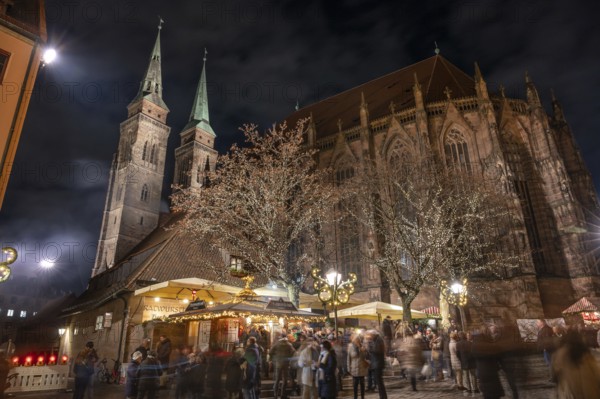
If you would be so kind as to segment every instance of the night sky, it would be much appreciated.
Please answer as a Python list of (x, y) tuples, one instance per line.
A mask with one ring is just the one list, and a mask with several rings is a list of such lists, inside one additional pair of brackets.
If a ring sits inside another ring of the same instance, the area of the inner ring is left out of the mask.
[[(167, 122), (171, 128), (163, 194), (165, 211), (172, 179), (174, 150), (179, 144), (179, 133), (187, 121), (202, 66), (204, 47), (208, 50), (207, 71), (211, 124), (217, 135), (217, 150), (223, 152), (242, 137), (237, 128), (245, 122), (254, 122), (265, 128), (293, 112), (297, 97), (303, 106), (432, 56), (436, 40), (443, 56), (472, 76), (474, 61), (478, 61), (491, 92), (503, 83), (508, 97), (524, 97), (524, 74), (527, 69), (549, 110), (549, 90), (553, 87), (596, 183), (600, 188), (600, 111), (599, 2), (538, 0), (528, 1), (443, 2), (438, 0), (412, 2), (336, 1), (201, 1), (113, 0), (91, 1), (48, 0), (46, 4), (49, 42), (59, 50), (59, 61), (40, 72), (15, 161), (14, 170), (0, 216), (0, 240), (17, 248), (22, 256), (12, 269), (15, 276), (36, 273), (57, 287), (80, 293), (86, 286), (93, 263), (105, 200), (110, 162), (119, 142), (119, 123), (126, 119), (126, 106), (134, 96), (145, 70), (156, 35), (159, 15), (165, 20), (162, 33), (163, 98), (171, 110)], [(56, 268), (41, 272), (38, 263), (43, 259), (56, 260)]]

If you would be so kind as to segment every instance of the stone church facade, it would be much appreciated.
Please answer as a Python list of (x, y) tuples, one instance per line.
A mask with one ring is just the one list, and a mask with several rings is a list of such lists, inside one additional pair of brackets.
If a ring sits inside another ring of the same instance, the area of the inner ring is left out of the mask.
[[(598, 213), (598, 201), (590, 174), (583, 161), (561, 107), (552, 92), (552, 114), (546, 114), (532, 79), (527, 74), (524, 82), (526, 99), (507, 98), (502, 87), (498, 93), (490, 93), (477, 63), (473, 78), (437, 53), (432, 57), (296, 111), (287, 120), (290, 126), (300, 119), (307, 118), (309, 145), (319, 150), (319, 166), (333, 168), (337, 180), (352, 176), (367, 158), (386, 162), (396, 153), (407, 151), (412, 158), (431, 157), (449, 168), (461, 168), (502, 186), (517, 205), (515, 217), (519, 222), (511, 234), (513, 248), (527, 255), (524, 263), (505, 273), (503, 281), (480, 279), (472, 283), (472, 296), (466, 316), (472, 324), (498, 318), (561, 317), (560, 312), (583, 295), (594, 296), (600, 291), (599, 268), (588, 229)], [(338, 226), (335, 237), (336, 257), (343, 272), (355, 272), (360, 276), (357, 296), (364, 300), (381, 299), (399, 303), (376, 269), (361, 262), (361, 248), (367, 248), (367, 234), (344, 234), (343, 226)], [(438, 305), (439, 293), (434, 289), (426, 287), (413, 303), (415, 310)]]

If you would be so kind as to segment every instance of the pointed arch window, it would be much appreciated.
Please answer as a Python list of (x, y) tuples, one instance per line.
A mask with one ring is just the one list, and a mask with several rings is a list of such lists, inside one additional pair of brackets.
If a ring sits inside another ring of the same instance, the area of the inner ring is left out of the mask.
[(147, 141), (144, 143), (142, 155), (142, 160), (146, 160), (148, 145), (148, 141)]
[(153, 144), (150, 156), (150, 161), (148, 161), (152, 164), (157, 164), (157, 157), (156, 148), (156, 144)]
[(148, 196), (149, 190), (147, 184), (144, 184), (141, 193), (141, 198), (140, 196), (141, 201), (146, 202), (148, 201)]
[(346, 180), (352, 179), (355, 174), (354, 166), (350, 164), (349, 160), (345, 160), (339, 163), (336, 167), (335, 178), (335, 183), (339, 186)]
[(466, 141), (460, 131), (456, 129), (451, 129), (451, 131), (447, 134), (444, 145), (444, 150), (446, 158), (446, 166), (467, 172), (471, 172), (471, 166), (468, 148)]
[(397, 171), (413, 167), (414, 159), (413, 155), (409, 149), (404, 143), (398, 140), (390, 147), (388, 154), (388, 162), (390, 167)]

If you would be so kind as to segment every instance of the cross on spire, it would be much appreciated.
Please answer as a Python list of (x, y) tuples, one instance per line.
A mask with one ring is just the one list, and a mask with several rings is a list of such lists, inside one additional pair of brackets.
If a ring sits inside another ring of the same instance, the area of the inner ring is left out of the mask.
[(165, 22), (159, 14), (158, 18), (159, 16), (159, 24), (158, 29), (161, 30), (162, 28), (162, 26)]
[(204, 55), (203, 59), (204, 63), (207, 61), (207, 55), (208, 53), (206, 48), (204, 48)]
[(447, 99), (450, 99), (452, 94), (452, 91), (447, 85), (444, 90), (444, 94), (446, 95)]

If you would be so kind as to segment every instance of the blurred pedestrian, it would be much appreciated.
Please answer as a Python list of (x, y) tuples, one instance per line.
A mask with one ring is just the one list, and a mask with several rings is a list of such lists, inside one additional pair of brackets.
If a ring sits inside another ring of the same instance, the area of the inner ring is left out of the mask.
[(191, 368), (189, 372), (191, 384), (190, 385), (190, 390), (192, 394), (192, 399), (202, 399), (204, 392), (204, 387), (206, 374), (206, 370), (207, 366), (205, 357), (200, 353), (190, 354), (191, 358), (190, 362), (191, 364)]
[(462, 385), (465, 387), (468, 394), (474, 394), (479, 393), (479, 389), (477, 381), (476, 370), (476, 363), (472, 351), (472, 337), (471, 333), (465, 334), (462, 330), (459, 334), (460, 339), (457, 344), (457, 349), (461, 365), (463, 380)]
[[(156, 350), (161, 367), (162, 374), (166, 374), (168, 372), (170, 356), (172, 351), (172, 347), (170, 339), (165, 335), (161, 335), (159, 338), (159, 342)], [(166, 384), (167, 378), (161, 378), (161, 385), (163, 388)]]
[(331, 343), (327, 340), (324, 340), (321, 344), (321, 351), (318, 362), (319, 368), (317, 373), (318, 375), (318, 388), (319, 398), (324, 399), (332, 399), (336, 398), (337, 394), (335, 373), (337, 368), (337, 359)]
[(594, 357), (584, 342), (580, 334), (574, 331), (570, 331), (566, 334), (563, 346), (556, 351), (553, 357), (552, 364), (553, 375), (558, 384), (557, 389), (557, 393), (558, 399), (595, 399), (600, 398), (600, 368)]
[(144, 338), (141, 343), (133, 352), (138, 351), (143, 354), (142, 361), (146, 359), (148, 352), (150, 349), (151, 343), (151, 339), (149, 338)]
[(155, 399), (157, 394), (161, 372), (160, 365), (155, 351), (148, 351), (146, 359), (141, 362), (139, 369), (138, 394), (137, 399)]
[(499, 376), (499, 369), (501, 350), (492, 332), (489, 328), (485, 328), (482, 334), (477, 335), (473, 343), (473, 351), (476, 361), (476, 369), (479, 380), (479, 386), (484, 399), (498, 399), (504, 396), (504, 391)]
[(227, 399), (238, 399), (240, 394), (242, 390), (242, 370), (240, 366), (242, 362), (242, 358), (244, 354), (244, 350), (241, 348), (237, 348), (234, 352), (232, 357), (228, 359), (225, 365), (225, 389), (227, 392)]
[(554, 349), (553, 344), (553, 333), (552, 328), (548, 325), (544, 319), (538, 319), (536, 323), (538, 328), (537, 342), (538, 348), (543, 354), (546, 364), (550, 369), (552, 353)]
[(364, 399), (365, 395), (365, 376), (367, 376), (369, 367), (368, 353), (363, 344), (362, 335), (356, 334), (352, 341), (348, 346), (347, 353), (347, 368), (353, 380), (353, 387), (354, 399), (358, 399), (358, 389), (360, 385), (360, 391), (361, 399)]
[[(287, 384), (289, 373), (289, 369), (291, 360), (294, 355), (294, 349), (288, 340), (287, 335), (283, 334), (276, 344), (271, 348), (270, 355), (274, 365), (275, 371), (273, 391), (274, 397), (275, 399), (282, 398), (287, 398)], [(281, 391), (280, 388), (280, 382), (281, 384)]]
[(401, 365), (406, 371), (410, 380), (411, 386), (413, 391), (417, 391), (416, 384), (417, 375), (422, 368), (425, 360), (423, 356), (421, 337), (421, 334), (416, 334), (413, 336), (407, 336), (402, 342), (400, 348), (400, 356)]
[(387, 399), (386, 389), (383, 380), (383, 373), (385, 366), (385, 345), (383, 340), (378, 331), (374, 330), (367, 330), (368, 343), (367, 347), (369, 355), (369, 369), (372, 370), (374, 382), (377, 387), (378, 394), (380, 399)]
[(139, 378), (138, 373), (141, 361), (142, 361), (142, 356), (141, 352), (137, 351), (132, 354), (132, 360), (129, 364), (127, 368), (126, 374), (127, 376), (125, 390), (125, 395), (126, 399), (136, 399), (138, 394), (138, 384)]
[(95, 364), (98, 360), (98, 356), (94, 348), (94, 343), (90, 341), (86, 343), (85, 347), (77, 356), (74, 362), (74, 368), (73, 370), (75, 378), (75, 385), (73, 399), (83, 399), (87, 389), (88, 389), (94, 374), (95, 368)]
[(309, 337), (305, 341), (303, 347), (301, 347), (298, 364), (301, 369), (300, 381), (303, 387), (302, 392), (302, 399), (316, 399), (318, 398), (316, 374), (319, 356), (319, 348), (314, 339)]

